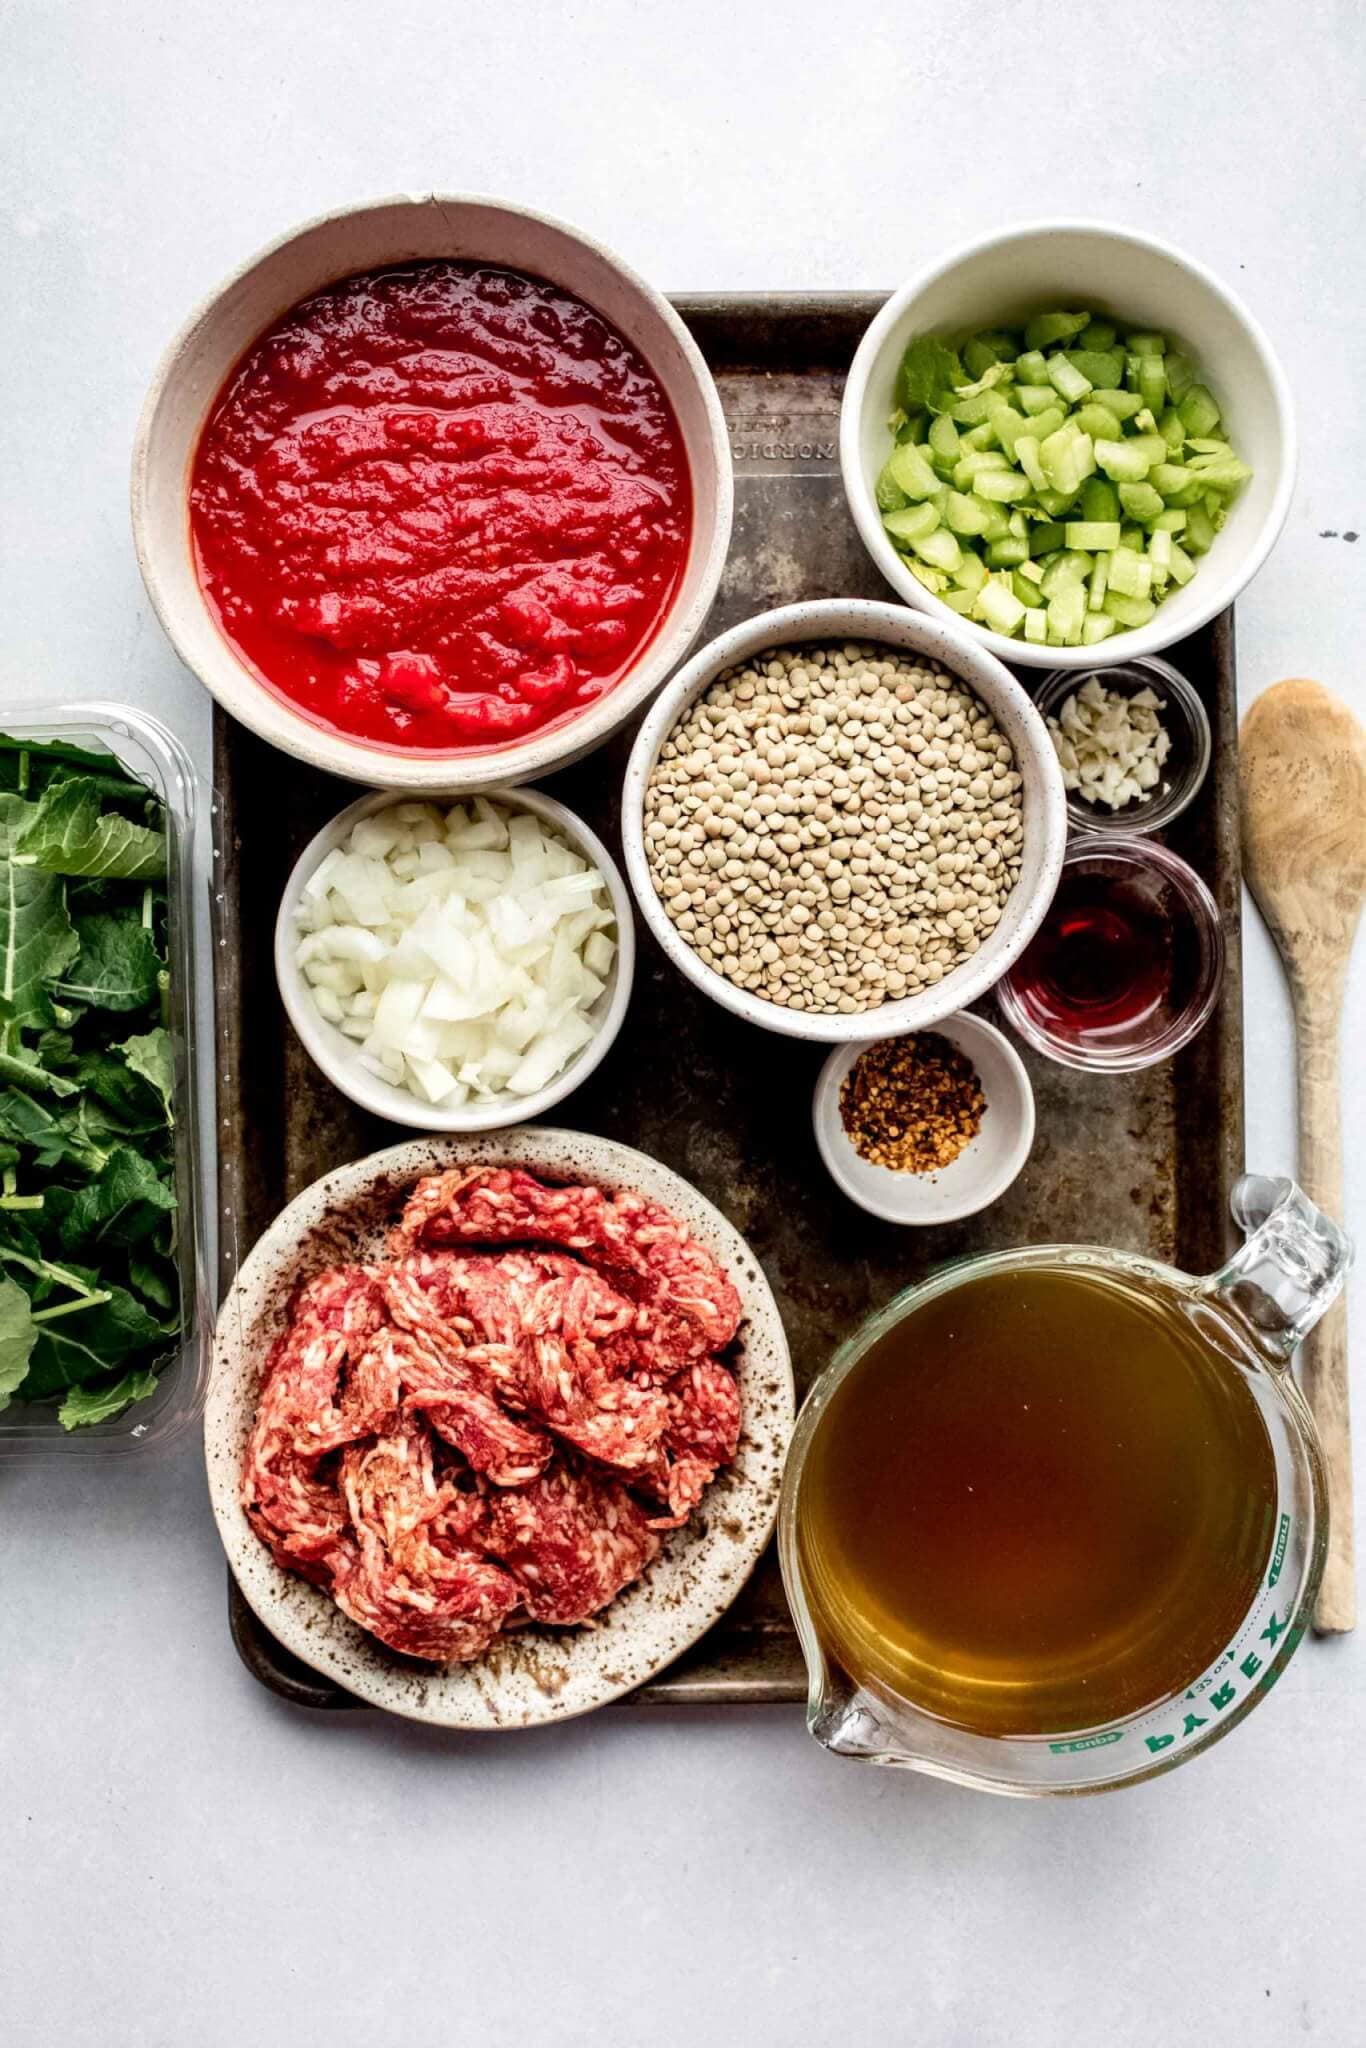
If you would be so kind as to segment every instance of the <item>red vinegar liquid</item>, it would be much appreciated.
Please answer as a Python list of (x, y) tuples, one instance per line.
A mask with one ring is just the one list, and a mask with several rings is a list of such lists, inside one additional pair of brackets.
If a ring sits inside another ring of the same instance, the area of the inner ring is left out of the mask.
[(1015, 994), (1034, 1022), (1053, 1037), (1073, 1042), (1128, 1039), (1179, 1002), (1180, 955), (1162, 885), (1145, 876), (1067, 867), (1046, 917), (1009, 978)]

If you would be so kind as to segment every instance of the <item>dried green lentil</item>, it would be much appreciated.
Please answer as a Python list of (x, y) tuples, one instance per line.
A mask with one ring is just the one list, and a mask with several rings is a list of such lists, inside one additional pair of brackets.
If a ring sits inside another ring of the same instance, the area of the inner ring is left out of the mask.
[[(1023, 841), (1022, 782), (1008, 741), (970, 689), (937, 663), (849, 643), (781, 650), (730, 670), (690, 705), (666, 740), (645, 792), (644, 832), (647, 861), (664, 909), (705, 963), (757, 996), (796, 1008), (854, 1013), (930, 989), (977, 950), (997, 924), (1019, 873)], [(755, 941), (737, 959), (725, 925), (724, 877), (745, 904)]]

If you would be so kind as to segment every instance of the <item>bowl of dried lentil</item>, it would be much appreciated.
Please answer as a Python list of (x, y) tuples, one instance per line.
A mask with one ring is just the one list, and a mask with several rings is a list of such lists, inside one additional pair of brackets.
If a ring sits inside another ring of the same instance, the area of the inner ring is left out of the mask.
[(642, 914), (670, 960), (710, 997), (753, 1023), (789, 1036), (834, 1043), (920, 1029), (980, 998), (1009, 967), (1036, 931), (1057, 884), (1067, 833), (1062, 772), (1042, 720), (1010, 670), (963, 631), (887, 602), (820, 599), (767, 612), (721, 635), (689, 661), (659, 696), (638, 732), (625, 777), (621, 828), (629, 878)]
[(813, 1125), (819, 1152), (834, 1181), (853, 1202), (887, 1221), (924, 1227), (957, 1220), (991, 1205), (1014, 1182), (1029, 1156), (1036, 1128), (1032, 1088), (1018, 1052), (999, 1029), (970, 1012), (940, 1020), (935, 1029), (835, 1047), (823, 1065), (813, 1095)]

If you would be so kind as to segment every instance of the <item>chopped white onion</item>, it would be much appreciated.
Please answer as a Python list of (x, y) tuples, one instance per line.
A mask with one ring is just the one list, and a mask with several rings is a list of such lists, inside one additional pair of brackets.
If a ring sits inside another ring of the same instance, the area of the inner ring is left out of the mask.
[(548, 1084), (595, 1035), (592, 1008), (602, 996), (616, 956), (615, 919), (605, 878), (560, 833), (533, 813), (513, 811), (480, 798), (447, 810), (406, 800), (360, 821), (305, 882), (294, 914), (300, 933), (295, 956), (319, 1015), (357, 1045), (358, 1065), (434, 1106), (533, 1094)]

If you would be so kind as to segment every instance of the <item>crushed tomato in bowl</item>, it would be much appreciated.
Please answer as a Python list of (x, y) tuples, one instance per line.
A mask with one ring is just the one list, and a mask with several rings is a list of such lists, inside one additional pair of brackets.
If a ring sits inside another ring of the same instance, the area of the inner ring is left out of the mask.
[(684, 573), (692, 524), (691, 484), (681, 431), (665, 392), (647, 363), (603, 317), (561, 287), (493, 266), (438, 261), (361, 274), (328, 287), (296, 306), (256, 340), (225, 381), (198, 443), (190, 484), (191, 532), (201, 590), (225, 637), (260, 679), (314, 722), (362, 741), (398, 748), (441, 751), (519, 741), (610, 691), (660, 627)]

